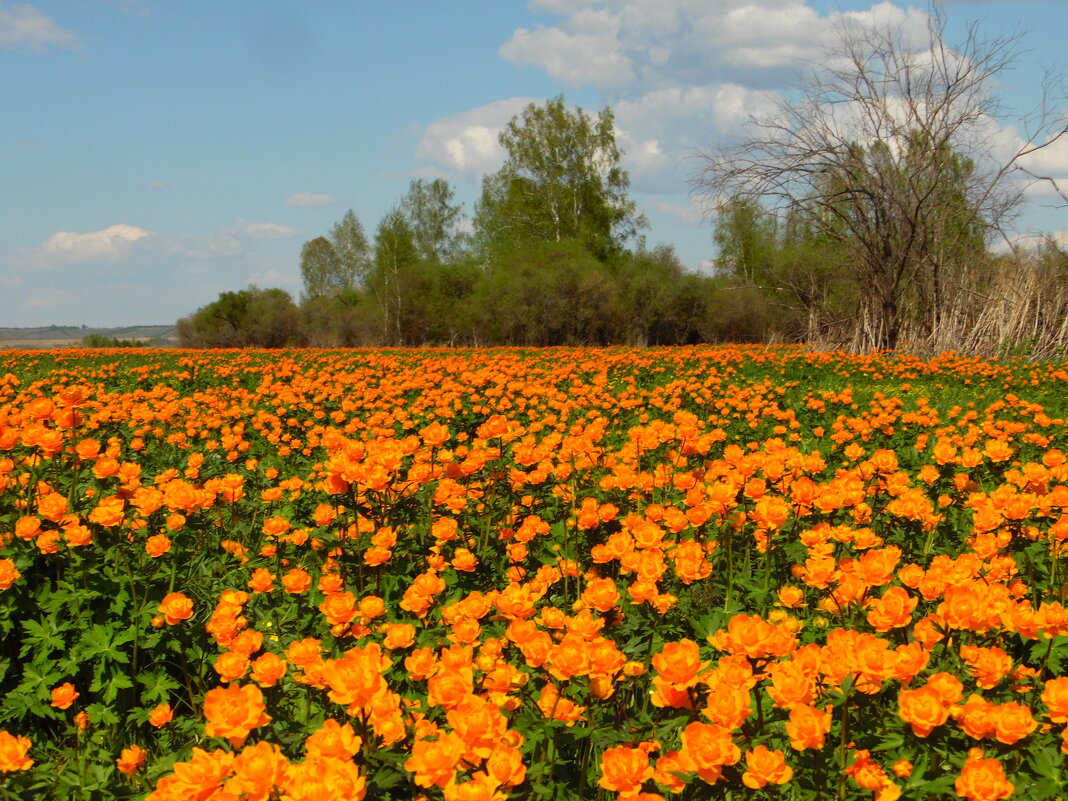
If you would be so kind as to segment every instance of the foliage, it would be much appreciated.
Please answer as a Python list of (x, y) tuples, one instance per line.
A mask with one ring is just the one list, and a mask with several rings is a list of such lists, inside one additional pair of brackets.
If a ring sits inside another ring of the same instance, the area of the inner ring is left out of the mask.
[(177, 321), (177, 332), (180, 345), (184, 347), (219, 348), (252, 347), (279, 348), (300, 343), (300, 324), (299, 311), (287, 292), (278, 288), (265, 289), (252, 286), (237, 292), (223, 292), (216, 301), (199, 309), (192, 315)]
[(1011, 67), (1018, 53), (1015, 36), (983, 39), (974, 27), (956, 48), (945, 42), (945, 20), (933, 11), (926, 36), (912, 39), (904, 29), (845, 25), (795, 101), (783, 101), (774, 114), (753, 122), (752, 135), (737, 144), (704, 155), (697, 188), (713, 197), (737, 199), (727, 214), (756, 210), (755, 200), (802, 221), (808, 229), (833, 243), (846, 257), (844, 265), (856, 305), (850, 344), (854, 349), (896, 348), (913, 315), (920, 316), (926, 339), (937, 343), (954, 320), (952, 291), (970, 283), (969, 262), (985, 255), (985, 243), (1000, 236), (1022, 200), (1024, 186), (1036, 178), (1025, 169), (1024, 158), (1054, 144), (1067, 131), (1055, 99), (1027, 119), (1027, 132), (1008, 155), (994, 151), (986, 128), (1001, 110), (991, 89), (1001, 72)]
[(593, 120), (580, 108), (570, 111), (561, 96), (539, 105), (532, 103), (506, 126), (498, 140), (507, 153), (503, 168), (484, 179), (482, 195), (474, 221), (476, 239), (489, 250), (514, 250), (530, 244), (578, 240), (600, 260), (615, 254), (646, 225), (628, 196), (629, 176), (620, 166), (621, 153), (616, 142), (613, 113), (607, 107)]
[(354, 291), (365, 282), (370, 266), (370, 248), (362, 225), (351, 208), (340, 221), (334, 225), (328, 237), (320, 236), (306, 242), (302, 248), (300, 260), (300, 269), (303, 283), (302, 300), (306, 302), (326, 297), (334, 297)]
[(82, 338), (81, 345), (88, 348), (143, 348), (149, 346), (148, 342), (136, 339), (126, 339), (106, 336), (99, 334), (91, 334)]

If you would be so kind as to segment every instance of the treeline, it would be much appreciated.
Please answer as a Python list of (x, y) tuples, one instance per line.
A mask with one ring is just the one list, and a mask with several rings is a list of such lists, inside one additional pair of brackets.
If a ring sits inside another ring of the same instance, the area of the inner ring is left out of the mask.
[(766, 317), (769, 310), (756, 289), (730, 286), (725, 281), (685, 271), (669, 246), (621, 254), (607, 263), (599, 261), (573, 241), (540, 245), (512, 261), (495, 264), (488, 270), (470, 261), (431, 265), (417, 260), (406, 265), (390, 286), (381, 275), (371, 274), (366, 287), (296, 301), (284, 290), (253, 287), (222, 294), (218, 300), (177, 323), (182, 347), (322, 347), (548, 345), (663, 345), (729, 341), (763, 341), (771, 328)]
[[(817, 348), (859, 351), (891, 347), (925, 355), (953, 350), (988, 357), (1063, 358), (1068, 349), (1068, 253), (1050, 237), (1035, 245), (1000, 254), (990, 251), (980, 225), (952, 239), (946, 235), (931, 248), (939, 257), (907, 262), (907, 280), (900, 279), (892, 305), (879, 300), (875, 277), (861, 262), (849, 237), (833, 236), (811, 223), (804, 210), (780, 216), (767, 211), (754, 201), (737, 198), (721, 206), (715, 236), (718, 247), (717, 274), (733, 286), (757, 291), (764, 338), (776, 341), (803, 342)], [(892, 314), (893, 341), (879, 340), (879, 324)]]
[(759, 341), (767, 336), (766, 306), (755, 288), (734, 286), (731, 280), (686, 271), (670, 246), (646, 247), (641, 234), (647, 223), (628, 196), (629, 178), (619, 165), (612, 113), (606, 109), (595, 118), (567, 108), (561, 97), (540, 105), (532, 104), (508, 125), (499, 138), (508, 156), (500, 171), (486, 177), (472, 220), (466, 220), (450, 185), (443, 180), (413, 180), (405, 196), (383, 217), (370, 238), (352, 210), (325, 235), (306, 242), (300, 255), (303, 290), (298, 301), (282, 290), (251, 287), (224, 295), (178, 323), (178, 337), (184, 347), (213, 347), (489, 345), (660, 345), (717, 341)]
[(481, 197), (468, 220), (446, 180), (413, 180), (402, 199), (382, 217), (370, 238), (351, 209), (330, 231), (305, 243), (299, 260), (304, 289), (297, 300), (284, 290), (253, 287), (226, 293), (176, 324), (182, 347), (278, 347), (665, 345), (711, 342), (804, 342), (816, 347), (860, 350), (901, 348), (922, 354), (953, 350), (991, 356), (1058, 357), (1068, 348), (1068, 255), (1051, 240), (1037, 248), (997, 256), (988, 248), (996, 222), (976, 198), (975, 162), (918, 128), (897, 147), (882, 141), (834, 149), (829, 143), (807, 189), (775, 208), (775, 196), (757, 179), (769, 168), (791, 178), (781, 191), (794, 191), (796, 161), (713, 160), (701, 179), (709, 189), (733, 185), (735, 193), (720, 193), (715, 236), (718, 254), (713, 275), (686, 271), (670, 245), (645, 246), (645, 220), (628, 196), (629, 178), (622, 168), (610, 109), (592, 118), (557, 99), (525, 108), (499, 135), (507, 159), (499, 171), (484, 178)]

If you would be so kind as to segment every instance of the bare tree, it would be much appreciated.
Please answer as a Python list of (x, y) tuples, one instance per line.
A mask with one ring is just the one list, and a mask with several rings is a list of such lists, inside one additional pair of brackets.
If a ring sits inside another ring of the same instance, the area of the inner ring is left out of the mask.
[(946, 45), (944, 15), (932, 6), (924, 34), (912, 37), (904, 29), (845, 25), (836, 30), (823, 64), (811, 73), (796, 100), (780, 100), (774, 115), (750, 120), (749, 137), (734, 145), (700, 154), (702, 166), (694, 181), (696, 191), (717, 200), (755, 198), (771, 210), (796, 216), (846, 252), (859, 304), (848, 344), (858, 350), (897, 348), (909, 299), (920, 297), (926, 331), (935, 338), (944, 311), (946, 283), (953, 264), (983, 254), (991, 240), (1003, 236), (1019, 211), (1027, 185), (1042, 179), (1027, 170), (1027, 158), (1067, 133), (1062, 104), (1058, 109), (1047, 92), (1041, 107), (1019, 121), (1023, 134), (1012, 135), (999, 126), (1004, 109), (993, 91), (994, 78), (1014, 64), (1019, 55), (1020, 35), (984, 38), (973, 24), (960, 46)]

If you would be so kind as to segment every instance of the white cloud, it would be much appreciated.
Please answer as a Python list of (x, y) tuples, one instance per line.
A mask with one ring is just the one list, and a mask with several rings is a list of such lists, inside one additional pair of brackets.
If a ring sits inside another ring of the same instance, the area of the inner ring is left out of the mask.
[(52, 18), (30, 5), (17, 3), (0, 3), (0, 48), (11, 48), (25, 46), (37, 51), (46, 51), (49, 47), (72, 48), (78, 47), (78, 38), (75, 33), (59, 27)]
[(245, 242), (286, 239), (297, 236), (300, 232), (295, 228), (275, 223), (251, 223), (240, 219), (232, 226), (203, 236), (187, 235), (174, 236), (152, 232), (134, 225), (117, 224), (98, 231), (83, 233), (60, 231), (48, 238), (36, 252), (27, 255), (28, 263), (43, 269), (86, 263), (144, 263), (161, 258), (175, 258), (199, 261), (238, 256), (247, 250)]
[(623, 44), (618, 37), (621, 25), (620, 17), (604, 9), (579, 8), (559, 27), (540, 27), (534, 30), (521, 28), (515, 31), (511, 40), (500, 47), (500, 53), (503, 58), (517, 64), (530, 64), (542, 67), (550, 76), (572, 86), (590, 84), (604, 88), (626, 85), (634, 79), (630, 58), (623, 51)]
[(116, 224), (95, 232), (81, 233), (62, 231), (55, 233), (42, 245), (41, 252), (50, 261), (77, 263), (95, 261), (114, 261), (121, 257), (129, 248), (131, 244), (150, 236), (150, 232), (142, 228), (126, 224)]
[(427, 126), (416, 148), (416, 157), (432, 162), (454, 173), (473, 178), (495, 170), (503, 163), (504, 152), (498, 141), (498, 134), (512, 118), (535, 100), (528, 98), (509, 98), (454, 115), (440, 119)]
[(1049, 176), (1068, 175), (1068, 133), (1055, 140), (1050, 141), (1041, 149), (1022, 158), (1021, 163), (1028, 171), (1041, 176)]
[(249, 240), (283, 239), (297, 236), (301, 232), (297, 229), (276, 223), (250, 223), (239, 219), (236, 225), (222, 233), (231, 235), (238, 239)]
[(700, 225), (707, 216), (709, 211), (703, 198), (693, 198), (688, 205), (681, 205), (653, 197), (648, 204), (648, 210), (668, 216), (686, 225), (693, 226)]
[(880, 2), (863, 11), (833, 12), (823, 15), (803, 0), (586, 0), (536, 0), (533, 8), (563, 17), (556, 25), (517, 29), (499, 51), (511, 63), (539, 66), (550, 76), (570, 86), (590, 85), (620, 97), (633, 97), (660, 88), (731, 82), (768, 88), (787, 86), (801, 62), (818, 62), (833, 31), (844, 26), (890, 26), (909, 35), (926, 30), (927, 12), (910, 7), (907, 11), (890, 2)]
[(329, 205), (335, 202), (335, 197), (329, 194), (321, 194), (315, 193), (301, 192), (292, 194), (286, 199), (285, 204), (288, 207), (320, 207)]

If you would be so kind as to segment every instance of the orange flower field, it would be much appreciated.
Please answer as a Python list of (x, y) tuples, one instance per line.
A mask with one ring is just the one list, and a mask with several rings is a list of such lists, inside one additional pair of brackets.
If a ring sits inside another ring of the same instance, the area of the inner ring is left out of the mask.
[(69, 351), (0, 353), (0, 799), (119, 799), (245, 801), (592, 799), (1054, 799), (1068, 797), (1068, 559), (1068, 365), (812, 352), (797, 348), (712, 347), (679, 349), (316, 351)]

